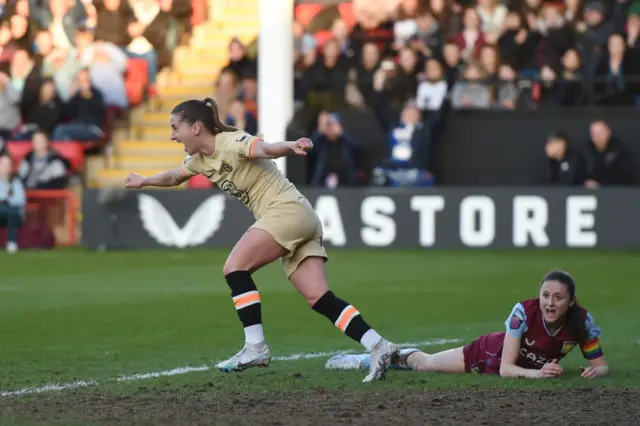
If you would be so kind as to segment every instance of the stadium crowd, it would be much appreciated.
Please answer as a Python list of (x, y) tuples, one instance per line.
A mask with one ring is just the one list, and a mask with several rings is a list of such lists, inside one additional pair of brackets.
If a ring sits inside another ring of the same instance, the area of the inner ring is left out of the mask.
[[(301, 128), (315, 127), (316, 155), (312, 156), (310, 183), (326, 186), (366, 184), (423, 186), (435, 183), (427, 165), (430, 146), (439, 136), (451, 110), (487, 109), (516, 110), (580, 106), (640, 106), (640, 0), (459, 0), (424, 0), (366, 1), (354, 0), (349, 14), (342, 5), (318, 7), (300, 4), (295, 25), (295, 93), (300, 109), (293, 121)], [(361, 164), (367, 146), (344, 132), (338, 111), (347, 108), (368, 108), (374, 110), (382, 128), (389, 133), (389, 156), (368, 175)], [(584, 176), (598, 174), (600, 169), (618, 167), (604, 160), (612, 145), (595, 143), (592, 139), (586, 148)], [(596, 179), (577, 177), (572, 182), (579, 185)], [(615, 141), (616, 152), (623, 149), (624, 141)]]
[(130, 106), (157, 95), (155, 83), (159, 70), (170, 65), (174, 48), (191, 30), (192, 1), (154, 0), (0, 0), (0, 228), (6, 228), (7, 250), (17, 250), (18, 228), (24, 220), (27, 205), (26, 190), (66, 189), (71, 177), (81, 173), (64, 153), (73, 151), (72, 145), (80, 144), (80, 156), (92, 149), (99, 149), (109, 137), (112, 119), (124, 115)]

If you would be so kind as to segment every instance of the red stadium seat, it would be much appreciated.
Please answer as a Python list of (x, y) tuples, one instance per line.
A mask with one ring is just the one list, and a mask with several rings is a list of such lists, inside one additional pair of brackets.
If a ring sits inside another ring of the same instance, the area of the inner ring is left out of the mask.
[(295, 5), (295, 19), (305, 27), (310, 23), (312, 19), (318, 12), (322, 10), (324, 6), (321, 4), (310, 3)]
[(127, 70), (125, 76), (125, 83), (128, 101), (130, 106), (134, 106), (140, 104), (144, 99), (145, 89), (148, 83), (147, 62), (141, 58), (129, 58), (127, 61)]
[(350, 2), (348, 3), (339, 3), (338, 7), (341, 17), (345, 22), (351, 30), (355, 26), (356, 20), (353, 8), (353, 4)]
[[(52, 142), (51, 145), (61, 156), (69, 160), (75, 172), (82, 172), (84, 167), (85, 160), (84, 151), (85, 147), (83, 143), (77, 142)], [(32, 143), (29, 141), (11, 141), (7, 143), (7, 148), (13, 160), (16, 171), (22, 159), (32, 150)]]

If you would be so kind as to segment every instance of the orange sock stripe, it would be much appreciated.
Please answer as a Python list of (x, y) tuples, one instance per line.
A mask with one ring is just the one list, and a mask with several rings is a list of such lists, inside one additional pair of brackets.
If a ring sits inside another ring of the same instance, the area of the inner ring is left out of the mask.
[(354, 317), (360, 314), (358, 310), (354, 306), (350, 305), (344, 309), (335, 323), (335, 326), (343, 332), (346, 330), (349, 324)]
[(233, 300), (236, 310), (239, 310), (246, 307), (260, 302), (260, 297), (258, 291), (250, 291), (234, 297), (233, 296)]

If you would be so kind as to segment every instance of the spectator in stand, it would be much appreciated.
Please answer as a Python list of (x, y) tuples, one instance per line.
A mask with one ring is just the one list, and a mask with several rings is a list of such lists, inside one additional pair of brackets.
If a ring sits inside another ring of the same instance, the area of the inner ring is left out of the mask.
[(540, 37), (536, 30), (536, 18), (532, 13), (529, 16), (530, 23), (524, 23), (521, 17), (516, 13), (511, 12), (507, 17), (505, 23), (505, 30), (500, 37), (498, 41), (499, 52), (503, 62), (510, 65), (519, 71), (527, 70), (525, 74), (529, 77), (536, 77), (535, 63), (536, 57), (536, 51)]
[(257, 120), (258, 118), (258, 101), (257, 72), (254, 68), (246, 71), (240, 84), (240, 89), (237, 97), (243, 102), (247, 111)]
[(569, 186), (584, 185), (586, 179), (584, 159), (579, 155), (570, 149), (567, 138), (563, 133), (557, 132), (549, 135), (545, 146), (545, 162), (541, 174), (535, 183), (541, 184)]
[(5, 64), (9, 63), (17, 47), (12, 40), (12, 36), (9, 22), (5, 20), (6, 21), (0, 21), (0, 64)]
[(486, 74), (485, 81), (489, 84), (494, 84), (498, 82), (499, 78), (499, 72), (501, 64), (499, 53), (495, 46), (491, 45), (486, 45), (481, 48), (479, 59), (479, 62)]
[(124, 109), (128, 107), (128, 101), (125, 84), (124, 77), (127, 65), (127, 56), (122, 50), (112, 43), (101, 41), (94, 42), (94, 38), (92, 33), (84, 29), (78, 29), (76, 36), (76, 40), (77, 52), (81, 52), (81, 64), (83, 68), (88, 68), (91, 76), (92, 85), (102, 94), (104, 102), (106, 106)]
[(92, 86), (90, 74), (88, 70), (83, 70), (77, 74), (76, 85), (76, 90), (74, 95), (66, 106), (66, 117), (71, 121), (57, 125), (52, 136), (55, 141), (95, 141), (99, 139), (103, 136), (103, 132), (102, 128), (104, 124), (106, 116), (106, 108), (102, 95), (96, 88)]
[(311, 186), (324, 186), (332, 189), (338, 186), (353, 186), (358, 184), (358, 177), (355, 159), (357, 155), (357, 143), (350, 137), (344, 133), (340, 117), (334, 113), (323, 112), (319, 115), (318, 124), (318, 130), (311, 136), (314, 146), (312, 158), (314, 159)]
[(415, 52), (419, 54), (419, 62), (422, 63), (426, 58), (431, 57), (440, 51), (443, 41), (443, 32), (438, 22), (430, 12), (424, 12), (416, 18), (417, 28), (415, 33), (409, 40), (409, 45)]
[(487, 43), (494, 45), (496, 43), (502, 30), (503, 24), (506, 18), (508, 11), (507, 7), (496, 0), (478, 0), (478, 5), (476, 9), (481, 21), (481, 27)]
[(353, 8), (356, 19), (356, 23), (350, 35), (351, 46), (354, 52), (361, 52), (363, 45), (367, 42), (373, 42), (377, 44), (384, 58), (392, 52), (394, 23), (389, 19), (390, 15), (386, 8), (395, 5), (390, 2), (383, 0), (352, 0)]
[(477, 10), (473, 8), (468, 8), (464, 11), (463, 18), (463, 29), (456, 35), (456, 41), (461, 51), (461, 55), (464, 60), (467, 61), (478, 58), (482, 47), (486, 42), (483, 34), (481, 30), (481, 22)]
[(39, 102), (35, 105), (24, 119), (24, 124), (19, 127), (19, 134), (15, 136), (15, 140), (30, 140), (36, 130), (40, 130), (50, 135), (61, 119), (64, 105), (56, 92), (54, 81), (51, 78), (43, 80), (40, 90)]
[(95, 30), (95, 40), (111, 43), (123, 49), (127, 47), (132, 40), (130, 32), (131, 24), (134, 24), (136, 20), (133, 11), (126, 0), (93, 0), (93, 4), (96, 10), (97, 18), (97, 22)]
[(147, 63), (147, 69), (148, 79), (150, 86), (150, 94), (156, 96), (156, 79), (158, 71), (158, 54), (154, 46), (146, 36), (147, 29), (161, 11), (159, 2), (151, 0), (129, 0), (129, 4), (134, 14), (136, 21), (130, 23), (128, 27), (128, 32), (132, 39), (125, 49), (127, 56), (131, 58), (143, 58)]
[(39, 96), (39, 92), (41, 76), (40, 69), (35, 66), (35, 62), (30, 56), (28, 52), (24, 50), (17, 50), (13, 56), (10, 66), (11, 82), (14, 87), (21, 93), (21, 98), (20, 107), (21, 115), (26, 116), (37, 102)]
[(75, 41), (75, 32), (77, 28), (85, 24), (87, 17), (87, 12), (84, 5), (85, 1), (71, 2), (67, 0), (29, 0), (29, 6), (30, 14), (36, 23), (38, 28), (48, 30), (52, 36), (53, 40), (53, 45), (57, 48), (65, 50), (70, 49), (73, 45)]
[(486, 109), (490, 107), (492, 103), (492, 96), (490, 86), (484, 82), (485, 75), (483, 70), (480, 65), (475, 62), (470, 62), (465, 69), (462, 76), (462, 80), (455, 83), (453, 87), (451, 95), (453, 108), (458, 109)]
[(443, 68), (439, 61), (434, 58), (429, 58), (425, 65), (425, 73), (419, 76), (421, 81), (418, 86), (416, 100), (416, 105), (423, 113), (423, 119), (432, 118), (441, 108), (447, 94), (448, 88), (444, 73)]
[(323, 53), (304, 75), (301, 82), (302, 93), (305, 93), (305, 102), (313, 108), (320, 110), (336, 110), (347, 105), (345, 97), (345, 93), (348, 74), (348, 61), (341, 54), (338, 44), (335, 40), (331, 39), (326, 41), (323, 47)]
[(464, 64), (462, 61), (460, 49), (455, 40), (450, 40), (445, 43), (442, 50), (443, 61), (446, 68), (446, 78), (449, 91), (453, 87), (454, 83), (458, 81), (464, 69)]
[(368, 42), (363, 45), (363, 49), (360, 56), (361, 61), (353, 68), (355, 84), (361, 97), (362, 101), (358, 106), (372, 106), (374, 97), (373, 81), (374, 75), (380, 64), (381, 57), (379, 48), (374, 42)]
[(25, 157), (21, 162), (18, 169), (18, 176), (27, 190), (43, 190), (47, 189), (60, 190), (67, 187), (69, 180), (69, 174), (71, 170), (71, 166), (70, 162), (51, 147), (46, 133), (42, 131), (38, 131), (33, 134), (33, 149)]
[(157, 53), (158, 61), (158, 70), (171, 65), (174, 49), (191, 30), (191, 25), (190, 21), (193, 10), (191, 1), (159, 0), (159, 4), (160, 10), (154, 18), (145, 28), (143, 35), (151, 44)]
[(0, 156), (0, 226), (7, 228), (7, 239), (6, 248), (9, 253), (14, 253), (18, 251), (18, 236), (20, 228), (24, 220), (24, 212), (26, 204), (26, 198), (24, 186), (18, 177), (13, 175), (12, 170), (13, 169), (11, 157), (7, 155)]
[(418, 0), (404, 0), (399, 2), (398, 7), (393, 17), (395, 21), (393, 25), (394, 45), (394, 50), (400, 50), (411, 38), (417, 34), (418, 30), (418, 26), (416, 18), (427, 11), (427, 7), (425, 7), (425, 3)]
[(577, 106), (584, 105), (586, 98), (584, 93), (580, 59), (578, 52), (574, 49), (569, 49), (564, 54), (562, 60), (562, 68), (558, 74), (550, 65), (543, 66), (541, 72), (541, 90), (540, 95), (541, 101), (541, 105), (572, 106)]
[(580, 53), (585, 75), (586, 92), (589, 104), (594, 102), (594, 79), (598, 65), (603, 61), (606, 56), (609, 35), (616, 31), (623, 29), (625, 19), (624, 12), (626, 1), (615, 1), (611, 2), (612, 8), (609, 19), (606, 19), (606, 8), (603, 2), (590, 0), (586, 5), (584, 11), (585, 21), (586, 25), (577, 28), (579, 34), (577, 38), (577, 48)]
[(547, 6), (542, 9), (542, 15), (543, 19), (539, 21), (537, 27), (541, 37), (539, 48), (539, 52), (543, 62), (555, 69), (561, 68), (561, 59), (564, 54), (575, 45), (575, 34), (570, 24), (560, 12), (557, 7)]
[(494, 85), (495, 100), (494, 105), (497, 109), (505, 109), (512, 110), (520, 106), (521, 96), (521, 89), (518, 82), (518, 73), (512, 66), (505, 64), (500, 66), (497, 80)]
[(246, 106), (243, 101), (239, 99), (234, 99), (231, 103), (227, 117), (226, 124), (233, 126), (250, 134), (256, 135), (258, 129), (258, 123), (254, 116), (249, 112), (247, 110)]
[(256, 63), (247, 57), (244, 44), (235, 36), (230, 42), (228, 47), (229, 53), (229, 62), (223, 69), (223, 71), (228, 70), (232, 71), (238, 79), (241, 79), (244, 73), (253, 69), (256, 67)]
[(215, 87), (215, 96), (219, 106), (219, 115), (222, 117), (226, 116), (228, 112), (228, 107), (233, 99), (238, 98), (239, 83), (239, 79), (235, 73), (230, 69), (223, 69), (221, 72)]
[(332, 25), (331, 30), (333, 37), (337, 42), (340, 48), (341, 53), (345, 55), (347, 58), (351, 58), (354, 54), (352, 50), (350, 45), (349, 34), (349, 29), (346, 23), (341, 19), (335, 19)]
[(414, 100), (408, 100), (402, 109), (398, 118), (394, 112), (389, 106), (389, 94), (385, 87), (386, 74), (381, 69), (374, 77), (374, 87), (376, 94), (374, 109), (376, 116), (384, 131), (388, 134), (389, 146), (389, 157), (382, 162), (374, 171), (372, 178), (374, 184), (381, 186), (387, 185), (394, 186), (427, 186), (433, 184), (433, 177), (428, 170), (429, 153), (433, 135), (434, 122), (424, 123), (421, 119), (421, 112)]
[(584, 25), (583, 18), (584, 17), (583, 12), (583, 0), (564, 0), (564, 12), (563, 17), (570, 26), (574, 29), (579, 25)]
[(616, 186), (633, 184), (633, 173), (634, 167), (627, 146), (620, 140), (612, 135), (612, 131), (606, 122), (599, 120), (591, 123), (590, 128), (590, 139), (587, 145), (584, 156), (586, 161), (586, 177), (585, 186), (589, 188), (596, 188), (602, 186)]
[(21, 118), (19, 105), (20, 105), (21, 94), (14, 86), (11, 82), (10, 78), (7, 74), (0, 72), (0, 138), (6, 140), (10, 140), (13, 132), (20, 122)]
[(430, 11), (438, 22), (440, 27), (443, 28), (445, 38), (454, 38), (462, 29), (461, 15), (463, 9), (459, 2), (452, 0), (430, 0)]
[(597, 69), (596, 73), (597, 79), (595, 85), (595, 103), (599, 105), (629, 106), (635, 104), (635, 98), (640, 91), (637, 80), (640, 76), (638, 68), (637, 52), (633, 49), (627, 49), (624, 36), (617, 33), (615, 33), (609, 36), (608, 45), (608, 54), (603, 59)]
[(396, 109), (400, 109), (407, 99), (414, 98), (416, 93), (418, 84), (417, 77), (420, 72), (418, 66), (418, 55), (411, 49), (407, 47), (401, 49), (398, 55), (398, 65), (393, 75), (389, 80), (389, 95), (392, 108)]
[(18, 49), (30, 50), (33, 40), (29, 25), (28, 17), (26, 17), (19, 15), (13, 15), (10, 19), (10, 27), (13, 41)]

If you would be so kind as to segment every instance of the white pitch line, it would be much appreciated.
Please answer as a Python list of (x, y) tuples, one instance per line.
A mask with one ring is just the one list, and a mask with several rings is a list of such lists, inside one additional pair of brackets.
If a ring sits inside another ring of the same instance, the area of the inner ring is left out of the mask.
[[(53, 391), (61, 391), (86, 387), (111, 382), (130, 382), (150, 379), (153, 378), (164, 377), (207, 371), (215, 367), (211, 365), (202, 365), (193, 367), (189, 366), (154, 372), (146, 373), (139, 373), (131, 375), (122, 375), (102, 382), (94, 380), (72, 382), (60, 384), (49, 384), (37, 387), (31, 387), (15, 390), (0, 390), (0, 397), (22, 396)], [(292, 361), (317, 358), (331, 356), (341, 353), (354, 353), (363, 351), (345, 350), (344, 351), (299, 353), (276, 357), (271, 358), (274, 361)], [(397, 345), (401, 347), (414, 347), (439, 345), (460, 342), (462, 339), (435, 339), (427, 341), (404, 343)]]

